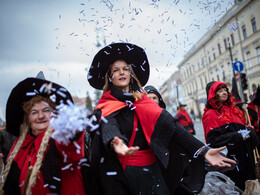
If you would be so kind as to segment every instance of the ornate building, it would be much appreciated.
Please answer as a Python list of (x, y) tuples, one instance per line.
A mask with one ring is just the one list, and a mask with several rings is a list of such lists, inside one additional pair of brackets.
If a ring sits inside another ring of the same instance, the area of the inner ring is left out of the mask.
[[(238, 60), (244, 63), (244, 70), (241, 72), (246, 74), (248, 87), (247, 89), (243, 91), (246, 100), (252, 92), (252, 86), (260, 84), (260, 4), (260, 0), (241, 0), (236, 2), (234, 6), (217, 22), (211, 30), (206, 33), (184, 57), (183, 61), (178, 66), (180, 72), (183, 91), (183, 100), (189, 109), (194, 108), (195, 114), (197, 117), (202, 115), (206, 100), (206, 92), (205, 88), (207, 83), (213, 80), (217, 81), (222, 81), (228, 84), (230, 91), (232, 87), (232, 78), (235, 74), (233, 67), (233, 62)], [(165, 83), (171, 82), (171, 78), (169, 78)], [(236, 85), (240, 86), (238, 81)]]

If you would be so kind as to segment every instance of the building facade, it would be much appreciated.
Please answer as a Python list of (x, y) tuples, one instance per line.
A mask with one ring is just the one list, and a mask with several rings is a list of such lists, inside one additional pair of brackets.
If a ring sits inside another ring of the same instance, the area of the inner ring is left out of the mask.
[[(183, 61), (178, 65), (183, 93), (183, 100), (189, 109), (193, 108), (195, 112), (196, 117), (201, 117), (204, 109), (207, 98), (205, 89), (208, 82), (213, 81), (221, 81), (226, 82), (231, 92), (232, 86), (232, 79), (235, 74), (233, 67), (233, 62), (240, 61), (244, 64), (244, 69), (241, 73), (246, 73), (248, 88), (242, 92), (247, 100), (252, 91), (252, 86), (260, 84), (260, 0), (241, 0), (236, 2), (234, 6), (217, 22), (211, 30), (206, 33), (184, 57)], [(165, 83), (171, 83), (166, 86), (174, 85), (175, 80), (170, 80), (173, 78), (169, 78)], [(168, 96), (172, 95), (173, 91), (168, 91)], [(239, 82), (237, 82), (238, 87), (240, 87)]]
[(176, 115), (177, 111), (177, 105), (178, 107), (179, 103), (183, 103), (183, 89), (182, 89), (180, 73), (179, 71), (175, 71), (170, 77), (170, 78), (165, 81), (163, 85), (159, 88), (159, 91), (166, 105), (166, 110), (172, 114), (172, 115)]

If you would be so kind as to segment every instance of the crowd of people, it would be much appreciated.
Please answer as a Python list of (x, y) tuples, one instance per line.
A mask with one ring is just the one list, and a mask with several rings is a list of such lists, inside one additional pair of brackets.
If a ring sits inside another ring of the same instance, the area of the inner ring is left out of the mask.
[[(242, 191), (245, 187), (245, 181), (256, 178), (254, 171), (253, 149), (259, 146), (259, 89), (248, 108), (252, 125), (247, 124), (243, 113), (235, 104), (234, 96), (229, 91), (225, 83), (218, 81), (212, 81), (206, 86), (207, 101), (202, 119), (205, 135), (206, 145), (195, 137), (196, 132), (194, 128), (194, 110), (189, 117), (184, 104), (179, 104), (179, 108), (176, 116), (172, 116), (166, 109), (166, 105), (157, 89), (152, 86), (145, 86), (148, 81), (150, 72), (149, 62), (144, 49), (136, 45), (128, 43), (113, 43), (101, 49), (94, 57), (88, 73), (88, 82), (95, 89), (104, 90), (90, 118), (94, 120), (92, 125), (87, 124), (84, 130), (77, 129), (67, 143), (60, 142), (52, 135), (56, 130), (50, 125), (50, 121), (58, 116), (63, 105), (72, 105), (73, 101), (69, 92), (66, 88), (43, 78), (27, 78), (16, 85), (11, 92), (7, 102), (6, 111), (6, 129), (7, 133), (17, 138), (8, 152), (0, 156), (4, 162), (4, 170), (1, 174), (0, 190), (2, 194), (130, 194), (198, 194), (204, 186), (206, 170), (205, 165), (206, 160), (212, 167), (227, 168), (226, 175), (230, 177)], [(65, 126), (64, 132), (71, 127)]]

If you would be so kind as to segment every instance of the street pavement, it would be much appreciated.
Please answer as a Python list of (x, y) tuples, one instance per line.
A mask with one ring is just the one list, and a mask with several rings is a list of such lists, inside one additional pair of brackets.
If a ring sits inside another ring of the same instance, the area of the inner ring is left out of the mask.
[(204, 132), (203, 128), (202, 121), (197, 119), (198, 120), (194, 121), (194, 127), (196, 131), (196, 133), (195, 137), (204, 143), (205, 143)]

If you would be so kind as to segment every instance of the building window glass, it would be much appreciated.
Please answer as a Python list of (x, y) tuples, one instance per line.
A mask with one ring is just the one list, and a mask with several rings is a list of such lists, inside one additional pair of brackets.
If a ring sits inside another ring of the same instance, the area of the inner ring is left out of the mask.
[(216, 58), (215, 48), (212, 48), (212, 50), (214, 61)]
[(260, 47), (258, 47), (257, 46), (256, 51), (257, 56), (258, 64), (260, 64)]
[(251, 21), (253, 33), (256, 33), (257, 31), (256, 21), (255, 18), (252, 18)]
[(221, 55), (221, 46), (222, 45), (218, 44), (219, 55)]
[(210, 52), (208, 52), (208, 57), (209, 63), (211, 63)]
[(207, 79), (205, 74), (204, 78), (205, 80), (205, 84), (207, 84)]
[(253, 67), (252, 66), (252, 62), (251, 53), (249, 52), (246, 53), (247, 59), (247, 63), (249, 68)]
[(222, 80), (225, 81), (225, 72), (224, 65), (221, 66), (222, 76)]
[(214, 81), (214, 76), (213, 72), (210, 73), (211, 77), (211, 80)]
[(203, 82), (202, 78), (200, 76), (201, 88), (202, 89), (204, 89)]
[(231, 36), (231, 41), (233, 47), (235, 44), (234, 36), (233, 33), (229, 36)]
[(224, 41), (225, 50), (227, 50), (228, 46), (227, 48), (227, 40), (225, 38)]
[(246, 26), (244, 24), (242, 27), (243, 38), (246, 39), (247, 37)]

